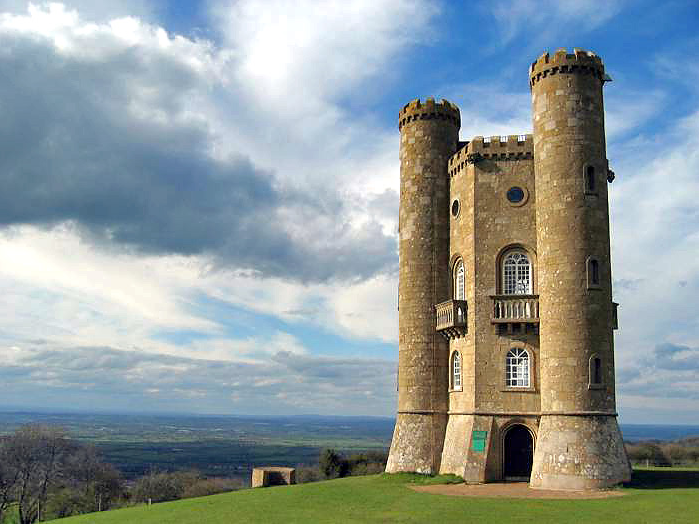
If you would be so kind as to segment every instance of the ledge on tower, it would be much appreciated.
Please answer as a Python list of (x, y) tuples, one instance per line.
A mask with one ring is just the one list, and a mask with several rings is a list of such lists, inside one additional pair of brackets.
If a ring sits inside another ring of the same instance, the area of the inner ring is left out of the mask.
[(509, 294), (507, 295), (491, 295), (492, 305), (493, 309), (491, 319), (492, 324), (507, 323), (528, 323), (539, 324), (539, 295)]
[(444, 302), (440, 303), (435, 306), (436, 314), (436, 330), (448, 339), (457, 338), (465, 335), (467, 330), (467, 301), (463, 300), (449, 300)]

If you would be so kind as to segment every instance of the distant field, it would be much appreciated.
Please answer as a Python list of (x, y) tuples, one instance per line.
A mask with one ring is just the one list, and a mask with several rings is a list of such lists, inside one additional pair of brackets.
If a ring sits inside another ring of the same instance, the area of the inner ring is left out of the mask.
[(663, 468), (659, 470), (635, 471), (633, 484), (624, 490), (626, 496), (592, 500), (481, 499), (454, 497), (413, 492), (406, 486), (411, 482), (424, 483), (424, 479), (410, 475), (353, 477), (309, 484), (261, 489), (251, 489), (225, 494), (75, 517), (61, 520), (62, 524), (94, 523), (99, 524), (123, 524), (136, 522), (140, 524), (211, 524), (284, 522), (289, 523), (396, 522), (406, 523), (431, 522), (443, 523), (458, 522), (489, 523), (514, 522), (559, 523), (666, 523), (696, 523), (699, 512), (699, 471)]
[(106, 461), (118, 468), (127, 479), (135, 479), (153, 469), (160, 470), (197, 469), (207, 476), (236, 477), (248, 485), (252, 468), (261, 465), (317, 465), (320, 450), (327, 447), (348, 453), (388, 450), (393, 428), (394, 419), (374, 417), (269, 416), (265, 417), (172, 415), (61, 414), (24, 412), (0, 412), (0, 435), (9, 434), (23, 424), (32, 423), (50, 424), (62, 427), (75, 439), (96, 445)]
[[(261, 465), (312, 465), (317, 463), (320, 450), (326, 447), (347, 453), (388, 450), (395, 419), (376, 417), (307, 416), (254, 416), (144, 415), (72, 413), (0, 412), (0, 435), (12, 433), (19, 426), (29, 423), (51, 424), (62, 427), (75, 439), (97, 445), (105, 460), (119, 469), (127, 479), (132, 480), (152, 470), (196, 469), (208, 476), (239, 478), (245, 484), (249, 483), (251, 468)], [(631, 441), (645, 439), (669, 440), (699, 434), (699, 426), (622, 425), (624, 439)]]

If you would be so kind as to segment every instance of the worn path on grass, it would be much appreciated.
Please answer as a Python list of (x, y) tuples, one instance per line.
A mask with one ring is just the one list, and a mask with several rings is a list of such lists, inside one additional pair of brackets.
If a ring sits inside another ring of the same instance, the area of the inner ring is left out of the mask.
[(517, 498), (540, 499), (601, 499), (622, 496), (626, 493), (619, 490), (590, 491), (546, 490), (530, 488), (526, 482), (512, 482), (508, 483), (466, 484), (416, 485), (409, 485), (410, 489), (419, 492), (454, 496), (488, 498)]

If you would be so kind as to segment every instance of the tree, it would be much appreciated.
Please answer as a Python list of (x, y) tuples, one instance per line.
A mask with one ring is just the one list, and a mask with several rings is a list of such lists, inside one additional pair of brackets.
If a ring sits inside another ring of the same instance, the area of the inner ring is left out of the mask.
[(182, 498), (187, 487), (195, 483), (200, 479), (200, 475), (196, 472), (157, 472), (153, 471), (139, 479), (134, 486), (131, 493), (133, 500), (141, 502), (161, 502), (175, 500)]
[(334, 449), (323, 449), (319, 459), (319, 466), (321, 473), (325, 475), (326, 478), (333, 478), (342, 477), (346, 475), (348, 467), (347, 461), (342, 458)]
[(13, 493), (19, 477), (18, 470), (12, 466), (5, 439), (0, 445), (0, 522), (4, 521), (5, 512), (10, 504), (13, 500)]
[(47, 496), (50, 489), (57, 485), (63, 471), (69, 452), (73, 447), (61, 429), (40, 425), (28, 425), (20, 428), (6, 440), (3, 448), (7, 461), (6, 465), (11, 472), (10, 477), (16, 475), (16, 480), (14, 484), (20, 524), (31, 524), (39, 518), (41, 509), (46, 506)]
[(113, 503), (122, 498), (125, 491), (123, 481), (120, 474), (112, 465), (102, 462), (95, 447), (90, 445), (77, 447), (67, 460), (66, 465), (65, 480), (71, 487), (80, 493), (84, 501), (85, 512), (98, 511), (109, 509)]

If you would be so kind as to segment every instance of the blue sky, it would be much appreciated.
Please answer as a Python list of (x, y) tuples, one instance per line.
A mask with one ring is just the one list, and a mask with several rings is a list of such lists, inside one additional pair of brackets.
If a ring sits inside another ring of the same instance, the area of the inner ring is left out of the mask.
[(462, 114), (461, 137), (527, 133), (531, 130), (527, 67), (540, 53), (561, 47), (590, 49), (601, 56), (613, 81), (605, 87), (608, 157), (617, 177), (611, 188), (614, 296), (622, 304), (616, 341), (618, 406), (622, 422), (695, 423), (699, 420), (699, 324), (695, 301), (699, 293), (699, 175), (699, 11), (695, 2), (545, 1), (436, 2), (412, 0), (351, 2), (214, 1), (194, 2), (141, 1), (33, 3), (0, 0), (0, 200), (0, 382), (3, 386), (2, 406), (59, 409), (259, 414), (307, 413), (392, 416), (396, 404), (397, 308), (398, 109), (413, 98), (433, 96), (458, 103)]

